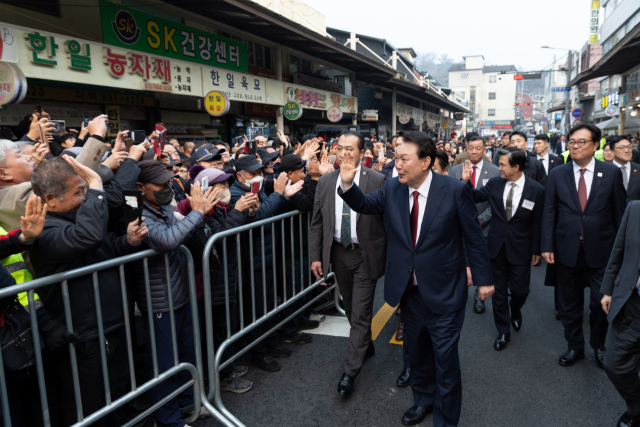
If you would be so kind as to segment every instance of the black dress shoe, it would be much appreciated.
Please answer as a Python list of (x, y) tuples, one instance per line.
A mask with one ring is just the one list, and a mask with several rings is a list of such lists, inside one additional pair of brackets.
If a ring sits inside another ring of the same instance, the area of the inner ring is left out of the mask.
[(570, 366), (574, 365), (577, 361), (585, 358), (584, 350), (569, 350), (560, 357), (558, 363), (562, 366)]
[(405, 368), (397, 379), (396, 384), (399, 387), (405, 387), (409, 385), (410, 385), (410, 368)]
[(640, 427), (640, 416), (632, 416), (626, 412), (624, 413), (623, 413), (618, 422), (616, 427)]
[(423, 421), (426, 416), (427, 415), (433, 412), (433, 405), (424, 407), (414, 406), (406, 411), (402, 418), (402, 424), (408, 426), (416, 425)]
[(478, 299), (476, 299), (474, 305), (474, 312), (478, 314), (480, 314), (484, 313), (486, 309), (485, 307), (485, 303), (482, 301)]
[(560, 321), (561, 320), (560, 313), (558, 312), (557, 311), (555, 317), (557, 321)]
[(511, 323), (513, 327), (516, 331), (519, 331), (521, 329), (522, 323), (522, 316), (520, 315), (517, 317), (513, 317), (512, 315)]
[(350, 376), (346, 374), (343, 374), (338, 386), (338, 391), (342, 396), (347, 397), (353, 392), (354, 386), (355, 378)]
[(501, 351), (507, 348), (507, 344), (510, 340), (510, 334), (500, 334), (497, 338), (494, 343), (494, 349), (497, 351)]
[(275, 372), (280, 370), (281, 368), (280, 364), (274, 360), (271, 356), (267, 355), (263, 357), (259, 357), (253, 356), (253, 362), (256, 366), (265, 371), (270, 372)]
[(365, 359), (375, 356), (375, 347), (373, 343), (374, 342), (370, 342), (365, 355)]
[(603, 349), (599, 349), (595, 350), (595, 359), (597, 367), (604, 369), (604, 360), (605, 350)]

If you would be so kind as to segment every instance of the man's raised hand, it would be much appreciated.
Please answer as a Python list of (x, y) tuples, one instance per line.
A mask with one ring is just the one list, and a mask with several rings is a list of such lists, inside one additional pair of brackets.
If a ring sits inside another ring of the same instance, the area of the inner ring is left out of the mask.
[(342, 158), (340, 169), (340, 177), (344, 188), (348, 188), (352, 185), (356, 175), (357, 171), (356, 161), (352, 153), (348, 152), (345, 152)]
[(463, 165), (462, 175), (461, 177), (464, 182), (469, 182), (472, 172), (471, 162), (468, 160), (466, 160)]

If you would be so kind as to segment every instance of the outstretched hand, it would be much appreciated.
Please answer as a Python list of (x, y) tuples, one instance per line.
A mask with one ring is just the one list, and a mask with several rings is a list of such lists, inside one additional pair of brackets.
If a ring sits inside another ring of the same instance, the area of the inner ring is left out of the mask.
[(342, 158), (340, 169), (340, 176), (342, 183), (343, 187), (348, 188), (352, 185), (356, 175), (357, 171), (356, 160), (353, 155), (353, 154), (349, 152), (345, 152)]
[(24, 243), (29, 243), (36, 239), (42, 232), (45, 222), (47, 210), (47, 204), (42, 204), (41, 198), (34, 195), (27, 203), (25, 213), (25, 215), (20, 217), (21, 223), (21, 231), (20, 240)]
[(472, 170), (471, 163), (468, 159), (464, 162), (461, 179), (463, 180), (463, 181), (468, 183), (470, 179), (472, 174)]

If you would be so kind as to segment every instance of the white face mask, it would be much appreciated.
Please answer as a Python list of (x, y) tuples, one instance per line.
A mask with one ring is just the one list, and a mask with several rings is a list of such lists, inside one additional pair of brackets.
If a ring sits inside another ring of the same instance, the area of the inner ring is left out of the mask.
[(219, 204), (225, 206), (226, 206), (230, 203), (231, 195), (229, 190), (224, 190), (223, 192), (219, 193), (218, 198), (219, 196)]
[(246, 179), (243, 172), (241, 172), (242, 177), (246, 180), (245, 181), (244, 185), (248, 187), (251, 187), (251, 184), (257, 182), (261, 183), (260, 184), (259, 189), (260, 191), (262, 188), (264, 177), (260, 175), (261, 176), (257, 176), (249, 180)]

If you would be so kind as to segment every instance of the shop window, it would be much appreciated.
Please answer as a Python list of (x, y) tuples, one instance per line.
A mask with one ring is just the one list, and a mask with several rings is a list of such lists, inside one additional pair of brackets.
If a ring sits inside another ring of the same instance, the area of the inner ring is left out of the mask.
[(255, 66), (254, 47), (254, 43), (248, 40), (247, 45), (247, 51), (248, 61), (249, 65)]
[(465, 99), (466, 95), (465, 91), (460, 91), (459, 94), (461, 99)]
[(264, 46), (264, 68), (268, 70), (272, 70), (272, 57), (271, 48), (267, 46)]
[(290, 65), (289, 69), (291, 74), (297, 73), (299, 70), (299, 63), (300, 61), (298, 57), (291, 55), (290, 56)]
[(496, 83), (496, 77), (495, 75), (493, 76), (489, 76), (489, 83)]
[(496, 94), (494, 91), (493, 93), (489, 93), (489, 100), (495, 100), (496, 98)]
[(495, 109), (489, 109), (488, 112), (488, 116), (495, 116)]
[(0, 0), (0, 4), (1, 3), (25, 9), (41, 13), (48, 15), (57, 17), (61, 17), (60, 10), (60, 0), (50, 0), (44, 2), (40, 0)]
[(257, 67), (264, 68), (263, 53), (263, 46), (259, 44), (256, 43), (254, 52), (255, 56), (255, 62)]
[(300, 71), (303, 72), (308, 72), (312, 71), (312, 65), (311, 61), (302, 58), (300, 64)]
[(264, 46), (260, 44), (249, 41), (247, 41), (248, 61), (250, 65), (269, 70), (272, 70), (271, 48)]

